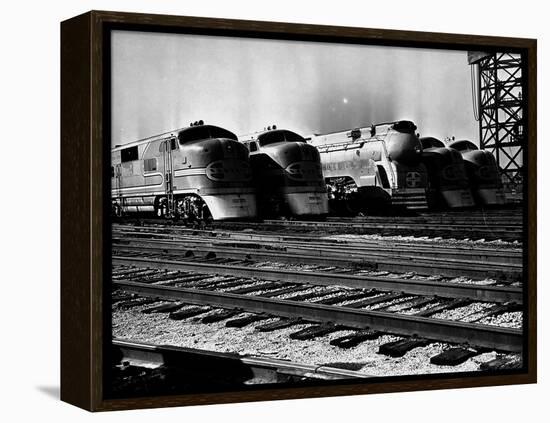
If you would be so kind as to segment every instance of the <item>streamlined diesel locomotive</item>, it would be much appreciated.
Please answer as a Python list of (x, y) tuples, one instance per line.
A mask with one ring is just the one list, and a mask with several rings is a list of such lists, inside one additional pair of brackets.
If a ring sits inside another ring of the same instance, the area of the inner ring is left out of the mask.
[(159, 217), (174, 217), (191, 220), (251, 218), (256, 216), (256, 201), (249, 159), (249, 153), (246, 147), (238, 141), (236, 135), (225, 129), (211, 125), (205, 125), (200, 121), (187, 127), (158, 135), (113, 148), (111, 154), (111, 191), (113, 214), (118, 215), (140, 212), (153, 212)]
[(505, 197), (499, 169), (494, 156), (491, 152), (484, 150), (480, 150), (473, 142), (466, 140), (458, 140), (449, 144), (450, 147), (460, 152), (464, 160), (466, 170), (471, 188), (477, 204), (485, 206), (502, 205), (505, 203)]
[(305, 138), (294, 132), (274, 126), (264, 131), (241, 136), (240, 141), (249, 149), (253, 178), (256, 189), (259, 215), (263, 217), (286, 216), (299, 216), (304, 217), (322, 216), (328, 214), (328, 199), (321, 169), (319, 153), (316, 148), (306, 143)]
[(422, 147), (415, 133), (416, 127), (412, 121), (397, 121), (320, 135), (312, 135), (308, 140), (319, 149), (323, 172), (331, 204), (345, 204), (346, 211), (353, 213), (363, 211), (371, 212), (382, 211), (390, 207), (413, 209), (424, 209), (428, 207), (426, 191), (428, 185), (426, 168), (422, 161)]
[(464, 208), (473, 206), (474, 202), (465, 168), (465, 164), (462, 155), (456, 150), (452, 148), (446, 147), (444, 143), (437, 139), (432, 137), (423, 137), (419, 139), (423, 147), (422, 160), (428, 171), (428, 195), (430, 208)]

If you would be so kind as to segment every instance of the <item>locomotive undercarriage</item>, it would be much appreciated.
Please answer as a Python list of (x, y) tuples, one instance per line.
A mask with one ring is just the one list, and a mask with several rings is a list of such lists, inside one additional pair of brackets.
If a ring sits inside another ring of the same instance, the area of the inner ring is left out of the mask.
[(364, 213), (372, 213), (387, 212), (391, 202), (389, 196), (384, 190), (379, 187), (359, 187), (351, 177), (328, 178), (325, 180), (329, 201), (330, 210), (332, 214), (343, 215), (358, 215)]
[(134, 214), (135, 212), (140, 213), (154, 212), (155, 215), (160, 218), (171, 218), (180, 219), (191, 222), (195, 222), (208, 221), (212, 220), (212, 216), (208, 207), (204, 201), (200, 196), (193, 194), (183, 195), (174, 196), (170, 201), (169, 197), (164, 196), (155, 198), (154, 205), (150, 205), (132, 206), (127, 206), (124, 201), (113, 201), (112, 206), (112, 215), (115, 217), (122, 217), (128, 215)]
[(329, 201), (329, 206), (332, 214), (343, 215), (378, 214), (386, 214), (397, 211), (392, 205), (391, 197), (387, 191), (378, 186), (370, 186), (358, 187), (353, 178), (346, 176), (347, 177), (329, 178), (325, 179)]
[(170, 201), (169, 197), (161, 197), (156, 201), (155, 208), (155, 213), (157, 217), (166, 218), (172, 218), (181, 219), (185, 221), (194, 222), (208, 221), (212, 220), (212, 215), (208, 207), (204, 201), (200, 196), (193, 194), (188, 194), (186, 195), (177, 195)]

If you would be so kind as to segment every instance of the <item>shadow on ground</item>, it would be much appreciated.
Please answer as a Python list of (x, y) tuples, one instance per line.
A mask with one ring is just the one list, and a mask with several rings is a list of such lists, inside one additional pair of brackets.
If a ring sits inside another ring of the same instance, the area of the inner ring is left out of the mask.
[(59, 399), (60, 395), (60, 390), (59, 386), (40, 386), (36, 387), (36, 389), (45, 395), (50, 397), (54, 399)]

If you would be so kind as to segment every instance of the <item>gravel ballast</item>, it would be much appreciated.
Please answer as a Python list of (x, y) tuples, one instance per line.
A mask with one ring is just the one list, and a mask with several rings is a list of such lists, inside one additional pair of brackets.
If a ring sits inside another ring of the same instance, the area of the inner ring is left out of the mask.
[[(430, 365), (430, 358), (448, 348), (448, 344), (432, 343), (425, 347), (415, 348), (400, 358), (391, 358), (377, 353), (381, 344), (401, 339), (395, 336), (384, 335), (374, 340), (366, 341), (351, 349), (342, 349), (328, 344), (331, 340), (354, 332), (347, 330), (337, 331), (316, 339), (304, 341), (290, 339), (289, 335), (311, 325), (302, 324), (271, 332), (264, 333), (254, 330), (255, 323), (242, 328), (225, 328), (225, 321), (208, 324), (199, 322), (204, 315), (181, 321), (170, 320), (166, 314), (142, 314), (140, 310), (148, 307), (144, 306), (126, 310), (114, 310), (113, 315), (113, 337), (162, 345), (170, 345), (195, 348), (221, 352), (230, 352), (253, 356), (267, 356), (305, 364), (326, 365), (333, 363), (348, 363), (354, 365), (362, 373), (374, 376), (390, 376), (399, 375), (477, 371), (481, 363), (489, 361), (497, 357), (496, 352), (490, 352), (475, 356), (457, 367)], [(258, 325), (275, 320), (270, 319), (261, 321)], [(232, 318), (248, 315), (244, 313)]]

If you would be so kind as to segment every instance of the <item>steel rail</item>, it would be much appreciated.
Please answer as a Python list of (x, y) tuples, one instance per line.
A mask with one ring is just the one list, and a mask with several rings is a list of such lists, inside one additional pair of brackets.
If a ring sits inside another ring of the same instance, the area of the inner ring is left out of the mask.
[[(271, 251), (277, 250), (288, 253), (290, 248), (295, 252), (302, 250), (306, 252), (311, 252), (315, 255), (326, 255), (331, 258), (339, 254), (349, 258), (352, 253), (355, 257), (406, 258), (418, 260), (443, 261), (447, 263), (463, 263), (467, 265), (477, 262), (521, 269), (522, 257), (521, 251), (499, 250), (448, 248), (414, 246), (407, 248), (394, 247), (390, 245), (369, 245), (356, 247), (346, 243), (330, 243), (316, 242), (313, 246), (311, 241), (298, 242), (272, 241), (257, 240), (253, 243), (247, 241), (200, 237), (186, 236), (175, 238), (161, 235), (154, 238), (136, 236), (126, 233), (114, 232), (112, 241), (121, 244), (138, 241), (143, 244), (169, 245), (194, 246), (202, 245), (206, 247), (214, 247), (221, 246), (235, 249), (239, 248), (253, 250), (267, 249)], [(156, 236), (155, 232), (135, 232), (138, 234)], [(495, 261), (501, 257), (504, 262)]]
[(479, 301), (498, 302), (513, 302), (521, 305), (523, 301), (523, 290), (517, 287), (501, 286), (483, 286), (472, 284), (441, 282), (429, 280), (416, 280), (342, 274), (338, 273), (297, 271), (282, 269), (270, 269), (241, 266), (191, 262), (139, 257), (124, 257), (113, 255), (111, 264), (118, 265), (131, 265), (176, 270), (181, 270), (253, 278), (276, 281), (296, 283), (307, 283), (315, 285), (330, 286), (336, 285), (357, 288), (365, 288), (401, 292), (420, 295), (437, 295), (442, 297), (465, 298)]
[[(289, 248), (293, 247), (319, 251), (321, 247), (335, 253), (345, 247), (347, 255), (351, 250), (355, 252), (379, 252), (382, 248), (390, 253), (409, 254), (409, 249), (419, 253), (429, 254), (434, 257), (466, 257), (470, 260), (477, 257), (485, 261), (489, 261), (522, 264), (522, 251), (518, 249), (506, 248), (486, 248), (475, 246), (456, 245), (452, 246), (439, 244), (435, 245), (429, 242), (408, 242), (373, 240), (354, 241), (322, 237), (286, 236), (261, 233), (256, 234), (236, 232), (201, 231), (173, 226), (160, 228), (151, 226), (143, 227), (124, 226), (124, 227), (114, 226), (114, 235), (142, 234), (135, 238), (148, 237), (161, 237), (174, 239), (174, 235), (180, 236), (180, 240), (192, 240), (205, 243), (220, 242), (249, 243), (253, 241), (259, 244), (270, 244), (276, 243), (283, 244)], [(193, 235), (200, 231), (202, 235)]]
[(483, 238), (490, 236), (493, 238), (518, 239), (523, 236), (523, 228), (519, 228), (515, 226), (500, 226), (497, 228), (488, 228), (484, 225), (478, 226), (470, 224), (459, 225), (451, 224), (420, 224), (398, 223), (377, 223), (355, 222), (293, 221), (265, 220), (261, 222), (214, 222), (214, 227), (280, 227), (327, 229), (336, 229), (357, 230), (373, 232), (378, 231), (398, 231), (409, 232), (438, 233), (443, 231), (447, 231), (451, 233), (462, 234)]
[(494, 277), (499, 279), (514, 280), (520, 280), (522, 272), (522, 266), (513, 264), (501, 263), (483, 263), (469, 262), (453, 259), (427, 258), (423, 256), (403, 256), (388, 254), (372, 254), (359, 256), (342, 251), (336, 256), (325, 254), (320, 255), (304, 254), (299, 251), (283, 251), (249, 248), (240, 248), (227, 246), (201, 245), (191, 242), (176, 243), (172, 242), (148, 240), (144, 242), (117, 238), (113, 240), (112, 247), (118, 251), (127, 251), (193, 254), (193, 256), (213, 253), (220, 257), (242, 260), (244, 259), (260, 261), (275, 261), (284, 263), (325, 265), (352, 268), (360, 267), (393, 272), (405, 272), (412, 271), (422, 275), (430, 275), (437, 274), (450, 277), (467, 276), (478, 278)]
[(232, 369), (239, 369), (249, 375), (250, 379), (260, 378), (267, 383), (277, 382), (277, 375), (287, 375), (310, 379), (337, 380), (358, 378), (363, 379), (373, 377), (369, 375), (354, 371), (327, 366), (323, 366), (298, 363), (267, 357), (245, 356), (234, 353), (219, 352), (190, 348), (167, 345), (156, 345), (148, 343), (131, 341), (120, 339), (113, 339), (112, 345), (120, 350), (125, 360), (132, 361), (139, 363), (144, 362), (159, 365), (171, 365), (187, 367), (192, 367), (194, 372), (207, 372), (213, 368)]
[(248, 228), (257, 227), (299, 227), (308, 228), (310, 227), (328, 229), (338, 229), (343, 228), (347, 229), (382, 230), (397, 230), (422, 231), (422, 230), (434, 232), (443, 231), (480, 234), (487, 233), (496, 233), (505, 235), (511, 232), (521, 235), (523, 231), (522, 225), (502, 225), (492, 226), (485, 223), (474, 223), (470, 222), (458, 223), (402, 222), (343, 221), (318, 221), (286, 220), (267, 219), (260, 221), (220, 221), (211, 223), (211, 227), (218, 228), (240, 228), (244, 227)]
[(394, 313), (371, 311), (350, 308), (343, 306), (331, 306), (320, 304), (252, 296), (185, 288), (154, 285), (129, 281), (113, 281), (114, 287), (137, 293), (144, 296), (162, 299), (180, 300), (190, 304), (204, 304), (226, 308), (241, 308), (250, 312), (271, 314), (282, 317), (300, 317), (304, 319), (319, 322), (328, 322), (358, 329), (370, 329), (405, 336), (417, 336), (432, 340), (473, 345), (474, 346), (514, 352), (521, 352), (523, 344), (523, 334), (522, 330), (424, 317), (412, 316)]

